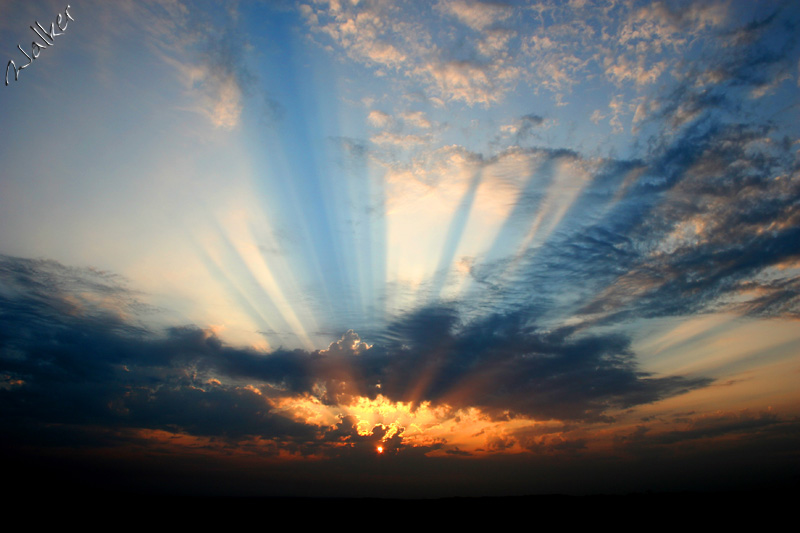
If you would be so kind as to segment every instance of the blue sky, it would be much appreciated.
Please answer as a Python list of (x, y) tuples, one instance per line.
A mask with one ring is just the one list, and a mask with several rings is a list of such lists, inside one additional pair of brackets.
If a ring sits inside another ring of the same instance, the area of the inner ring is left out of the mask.
[[(625, 489), (691, 486), (691, 470), (709, 454), (736, 462), (761, 441), (769, 449), (760, 465), (741, 466), (768, 478), (796, 458), (800, 234), (798, 154), (799, 8), (795, 2), (604, 2), (358, 1), (153, 2), (73, 2), (68, 28), (0, 92), (3, 139), (0, 149), (0, 389), (8, 453), (34, 455), (58, 442), (59, 453), (108, 445), (122, 458), (134, 448), (146, 459), (159, 450), (184, 458), (195, 454), (288, 473), (320, 463), (319, 478), (358, 464), (392, 460), (410, 471), (402, 486), (412, 493), (425, 469), (443, 469), (434, 495), (481, 494), (479, 485), (453, 482), (452, 460), (468, 477), (491, 461), (568, 471), (570, 485), (522, 483), (500, 468), (491, 493), (581, 492), (587, 483), (573, 468), (641, 461), (654, 455), (676, 461), (673, 479), (630, 475)], [(5, 1), (0, 4), (0, 56), (27, 63), (35, 20), (48, 29), (67, 4)], [(386, 489), (377, 475), (351, 493)]]

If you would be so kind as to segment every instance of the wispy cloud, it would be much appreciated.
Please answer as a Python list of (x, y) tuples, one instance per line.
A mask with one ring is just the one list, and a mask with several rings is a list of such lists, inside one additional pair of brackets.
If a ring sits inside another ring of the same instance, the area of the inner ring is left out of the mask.
[(254, 76), (244, 65), (240, 48), (248, 46), (237, 37), (237, 17), (235, 8), (218, 11), (225, 23), (203, 19), (204, 12), (194, 9), (179, 1), (154, 1), (143, 4), (128, 4), (131, 20), (138, 21), (137, 31), (147, 34), (150, 47), (164, 62), (174, 68), (180, 82), (194, 104), (192, 110), (206, 116), (213, 126), (226, 130), (234, 129), (239, 123), (244, 104), (244, 97), (254, 80)]

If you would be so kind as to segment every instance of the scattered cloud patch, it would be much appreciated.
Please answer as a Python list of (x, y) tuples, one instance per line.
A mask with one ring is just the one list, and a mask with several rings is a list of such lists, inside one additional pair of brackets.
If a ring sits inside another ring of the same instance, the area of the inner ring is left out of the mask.
[(485, 2), (478, 0), (444, 0), (439, 2), (438, 7), (443, 11), (456, 17), (459, 21), (475, 30), (482, 30), (500, 21), (508, 19), (513, 14), (513, 9), (511, 6), (493, 2)]

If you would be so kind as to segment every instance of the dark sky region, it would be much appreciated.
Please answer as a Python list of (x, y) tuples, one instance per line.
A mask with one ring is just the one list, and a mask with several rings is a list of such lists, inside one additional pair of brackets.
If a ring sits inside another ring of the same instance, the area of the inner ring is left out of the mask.
[(0, 93), (0, 445), (10, 476), (29, 487), (156, 494), (415, 498), (797, 488), (800, 473), (800, 4), (793, 1), (431, 1), (347, 0), (188, 2), (177, 0), (83, 1), (65, 2), (0, 1), (0, 60), (15, 62)]

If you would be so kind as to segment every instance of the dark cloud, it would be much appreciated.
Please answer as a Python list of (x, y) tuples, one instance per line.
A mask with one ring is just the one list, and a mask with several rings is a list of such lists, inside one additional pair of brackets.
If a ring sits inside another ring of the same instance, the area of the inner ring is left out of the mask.
[(537, 137), (535, 130), (540, 127), (541, 127), (544, 122), (544, 118), (538, 115), (532, 114), (527, 114), (519, 119), (515, 136), (516, 143), (519, 143), (532, 137)]
[(800, 428), (796, 420), (785, 420), (769, 412), (754, 413), (749, 411), (717, 413), (687, 417), (677, 417), (665, 431), (661, 424), (653, 426), (641, 425), (627, 434), (618, 435), (615, 439), (615, 443), (622, 451), (639, 455), (650, 455), (666, 453), (694, 452), (701, 449), (718, 449), (725, 446), (724, 441), (730, 444), (735, 441), (739, 445), (746, 441), (751, 445), (760, 441), (770, 441), (780, 447), (788, 446), (800, 437)]
[(445, 453), (449, 455), (458, 456), (473, 456), (473, 454), (469, 452), (462, 450), (461, 450), (457, 447), (455, 447), (452, 449), (445, 450)]
[(244, 388), (245, 383), (212, 384), (209, 370), (226, 371), (233, 377), (248, 375), (288, 376), (301, 375), (292, 371), (295, 361), (279, 353), (264, 368), (255, 364), (256, 353), (225, 348), (216, 337), (195, 328), (172, 329), (164, 338), (150, 334), (146, 328), (133, 322), (128, 315), (140, 308), (134, 296), (113, 276), (87, 269), (72, 269), (51, 261), (34, 261), (1, 256), (0, 261), (0, 368), (7, 384), (0, 391), (6, 436), (20, 428), (35, 425), (69, 424), (112, 427), (126, 426), (185, 431), (202, 435), (240, 436), (246, 434), (273, 436), (312, 437), (308, 428), (272, 414), (270, 405), (254, 391)]
[(597, 335), (575, 336), (568, 327), (550, 331), (538, 329), (532, 317), (525, 313), (495, 315), (461, 324), (453, 309), (432, 307), (412, 314), (388, 328), (394, 334), (398, 344), (387, 350), (388, 359), (380, 377), (384, 394), (400, 399), (444, 401), (458, 406), (475, 405), (499, 414), (507, 411), (526, 414), (538, 419), (600, 419), (608, 409), (647, 403), (708, 384), (709, 380), (677, 377), (655, 378), (638, 371), (628, 338), (615, 335)]
[[(497, 315), (465, 323), (452, 307), (434, 306), (412, 313), (387, 327), (380, 343), (370, 348), (351, 330), (323, 351), (276, 351), (269, 354), (224, 345), (214, 334), (194, 327), (174, 328), (159, 336), (142, 327), (131, 325), (123, 310), (137, 305), (135, 299), (113, 276), (89, 270), (71, 269), (54, 262), (1, 257), (2, 287), (0, 294), (0, 372), (4, 377), (2, 409), (6, 433), (37, 426), (72, 424), (115, 428), (138, 427), (233, 439), (254, 435), (279, 440), (308, 454), (335, 436), (277, 415), (268, 399), (314, 394), (320, 384), (327, 392), (319, 398), (326, 403), (348, 402), (354, 394), (375, 397), (379, 392), (392, 400), (446, 402), (455, 407), (479, 406), (502, 417), (524, 414), (538, 418), (601, 419), (609, 409), (646, 403), (708, 384), (710, 380), (648, 376), (637, 369), (627, 338), (612, 335), (575, 337), (569, 330), (541, 331), (525, 314)], [(100, 306), (92, 295), (94, 289), (107, 297)], [(76, 294), (83, 294), (83, 306), (74, 304)], [(399, 448), (402, 434), (398, 432), (394, 446)]]
[(757, 282), (753, 281), (744, 281), (739, 283), (738, 291), (762, 294), (751, 299), (741, 306), (745, 312), (751, 316), (800, 318), (800, 279), (796, 278), (785, 280)]
[[(475, 280), (489, 283), (495, 299), (513, 307), (520, 286), (536, 287), (538, 302), (548, 302), (544, 316), (608, 313), (607, 322), (618, 323), (632, 316), (686, 315), (699, 311), (732, 307), (741, 294), (756, 288), (764, 292), (743, 307), (748, 313), (772, 316), (796, 316), (798, 309), (796, 278), (792, 266), (800, 256), (800, 214), (795, 201), (800, 195), (800, 175), (794, 149), (775, 126), (752, 124), (731, 124), (700, 117), (678, 135), (664, 135), (644, 159), (606, 161), (594, 167), (592, 178), (544, 246), (528, 251), (514, 280), (503, 284), (491, 283), (507, 270), (508, 261), (476, 262), (470, 269)], [(566, 292), (574, 296), (575, 308), (560, 309), (553, 304)]]
[(403, 447), (403, 430), (401, 429), (389, 436), (389, 429), (381, 425), (374, 425), (368, 434), (360, 434), (357, 426), (358, 420), (350, 416), (343, 416), (335, 426), (325, 431), (320, 441), (332, 445), (324, 450), (327, 455), (337, 455), (344, 451), (354, 458), (361, 457), (365, 459), (375, 457), (378, 447), (381, 447), (381, 454), (388, 456), (411, 453), (419, 455), (438, 447), (425, 446), (417, 450), (412, 450)]
[(769, 85), (775, 80), (780, 80), (791, 67), (793, 53), (799, 42), (797, 32), (800, 14), (795, 7), (786, 3), (765, 16), (763, 16), (727, 33), (723, 38), (733, 45), (731, 52), (720, 64), (718, 72), (722, 73), (736, 85), (749, 85), (757, 88)]
[[(638, 369), (625, 336), (581, 333), (569, 328), (540, 329), (531, 313), (497, 315), (467, 321), (451, 306), (431, 306), (396, 320), (370, 349), (352, 330), (325, 350), (260, 352), (227, 346), (212, 334), (194, 327), (176, 328), (161, 336), (129, 323), (130, 317), (118, 309), (137, 309), (136, 296), (110, 274), (66, 267), (51, 261), (36, 261), (2, 256), (0, 262), (0, 402), (2, 450), (27, 468), (48, 463), (47, 480), (63, 471), (66, 480), (104, 486), (113, 471), (116, 486), (163, 490), (239, 493), (245, 481), (251, 494), (270, 493), (258, 479), (286, 479), (278, 493), (285, 494), (293, 487), (308, 493), (321, 478), (347, 480), (347, 494), (363, 494), (365, 481), (372, 487), (394, 483), (398, 494), (408, 495), (438, 471), (438, 492), (458, 479), (486, 478), (483, 467), (473, 471), (449, 462), (469, 453), (441, 442), (412, 447), (405, 444), (405, 429), (375, 424), (366, 432), (353, 417), (343, 416), (329, 428), (307, 425), (285, 418), (266, 400), (314, 394), (314, 384), (327, 384), (330, 401), (343, 400), (360, 388), (369, 397), (379, 392), (395, 400), (448, 402), (455, 406), (481, 406), (500, 420), (522, 413), (538, 418), (606, 421), (608, 410), (650, 402), (708, 384), (710, 380), (649, 376)], [(643, 458), (661, 457), (669, 446), (742, 435), (757, 450), (755, 435), (766, 437), (773, 463), (797, 435), (795, 426), (772, 415), (731, 414), (705, 418), (689, 414), (681, 430), (655, 431), (648, 426), (616, 440), (620, 453)], [(500, 452), (517, 445), (555, 461), (583, 461), (592, 437), (581, 433), (575, 424), (536, 425), (510, 434), (488, 434), (483, 450)], [(277, 463), (269, 469), (249, 457), (264, 459), (285, 453), (329, 459), (325, 462)], [(92, 449), (128, 450), (121, 461), (100, 463)], [(521, 466), (537, 471), (540, 466), (523, 464), (502, 470), (504, 483), (512, 483)], [(179, 454), (171, 446), (186, 436), (199, 439)], [(141, 433), (146, 430), (164, 430), (160, 441)], [(219, 485), (219, 472), (234, 472), (224, 485)], [(344, 389), (334, 387), (343, 378), (356, 382)], [(425, 455), (438, 450), (442, 457), (434, 461)], [(91, 298), (91, 287), (108, 298)], [(168, 482), (161, 479), (166, 470), (176, 477)], [(490, 462), (484, 467), (494, 472), (500, 465)], [(379, 444), (385, 448), (381, 458), (375, 452)], [(580, 476), (564, 471), (574, 483)], [(73, 304), (82, 293), (84, 306)], [(519, 477), (520, 487), (531, 487)], [(368, 386), (380, 381), (380, 390)]]
[[(637, 159), (589, 161), (573, 151), (532, 149), (515, 152), (544, 158), (533, 179), (528, 180), (496, 241), (518, 238), (519, 226), (529, 226), (553, 180), (551, 168), (565, 159), (590, 171), (588, 182), (546, 242), (515, 257), (503, 257), (499, 248), (472, 260), (468, 274), (481, 287), (482, 301), (459, 301), (450, 311), (440, 306), (434, 316), (426, 316), (427, 310), (418, 310), (411, 323), (394, 323), (383, 333), (400, 337), (399, 327), (418, 331), (424, 321), (445, 332), (458, 314), (534, 315), (554, 323), (578, 315), (604, 314), (603, 322), (615, 324), (633, 317), (674, 316), (721, 309), (743, 311), (753, 315), (793, 317), (798, 315), (797, 283), (792, 265), (800, 256), (798, 241), (800, 178), (795, 146), (785, 127), (773, 122), (742, 121), (715, 112), (731, 102), (746, 101), (719, 87), (701, 90), (689, 83), (671, 94), (662, 121), (680, 120), (682, 127), (675, 131), (665, 128), (651, 140), (647, 152)], [(475, 159), (491, 166), (498, 158), (475, 154)], [(777, 42), (795, 42), (782, 30), (775, 38)], [(558, 306), (570, 294), (572, 305)], [(533, 126), (541, 117), (528, 116)], [(749, 301), (742, 302), (741, 295), (749, 293)], [(777, 61), (783, 65), (791, 54)]]
[[(796, 164), (791, 154), (780, 142), (773, 142), (770, 129), (740, 125), (717, 126), (700, 130), (678, 141), (651, 164), (650, 173), (664, 176), (665, 193), (636, 229), (627, 234), (644, 254), (628, 264), (626, 275), (636, 290), (643, 284), (649, 285), (637, 300), (637, 308), (651, 315), (686, 314), (714, 305), (723, 305), (726, 297), (737, 294), (747, 284), (769, 269), (780, 268), (800, 257), (798, 226), (800, 214), (795, 204), (800, 188)], [(792, 315), (793, 282), (785, 279), (771, 284), (776, 310), (782, 306)], [(614, 305), (612, 296), (599, 304)]]
[(555, 437), (545, 437), (538, 440), (529, 442), (524, 446), (529, 450), (536, 453), (544, 453), (548, 454), (559, 453), (575, 454), (579, 451), (586, 449), (587, 439), (578, 439), (568, 440), (557, 436)]
[(736, 121), (744, 117), (753, 119), (761, 96), (776, 89), (784, 80), (791, 80), (795, 77), (798, 45), (797, 28), (800, 23), (800, 13), (795, 7), (784, 4), (767, 15), (740, 26), (726, 30), (707, 43), (705, 48), (683, 66), (679, 82), (668, 95), (658, 98), (661, 110), (650, 118), (665, 122), (673, 128), (680, 127), (710, 116)]

